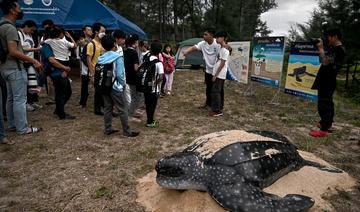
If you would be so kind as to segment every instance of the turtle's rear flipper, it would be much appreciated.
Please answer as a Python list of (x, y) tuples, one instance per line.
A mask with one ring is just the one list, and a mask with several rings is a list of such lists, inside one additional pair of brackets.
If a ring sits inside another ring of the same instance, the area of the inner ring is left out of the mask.
[(288, 195), (283, 198), (281, 198), (275, 195), (265, 193), (261, 189), (250, 184), (247, 184), (243, 181), (234, 185), (230, 184), (224, 185), (214, 185), (209, 187), (209, 193), (221, 206), (227, 210), (234, 212), (240, 211), (249, 212), (263, 212), (284, 211), (299, 212), (306, 211), (314, 205), (314, 200), (309, 197), (294, 194)]
[(320, 164), (316, 162), (305, 160), (305, 165), (315, 167), (323, 171), (325, 171), (333, 173), (342, 173), (344, 172), (340, 169), (333, 167), (325, 166)]

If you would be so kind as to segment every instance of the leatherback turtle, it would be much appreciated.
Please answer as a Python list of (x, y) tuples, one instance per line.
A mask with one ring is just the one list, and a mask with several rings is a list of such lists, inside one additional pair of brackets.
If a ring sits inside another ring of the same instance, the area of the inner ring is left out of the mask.
[(309, 197), (297, 194), (289, 194), (282, 198), (275, 195), (263, 192), (262, 189), (269, 186), (281, 177), (292, 171), (298, 170), (302, 167), (307, 165), (316, 167), (324, 171), (334, 172), (338, 173), (343, 171), (332, 167), (326, 167), (314, 162), (303, 159), (299, 154), (296, 147), (285, 137), (279, 134), (268, 131), (247, 131), (233, 130), (219, 132), (206, 135), (197, 139), (181, 152), (163, 158), (159, 160), (156, 166), (157, 175), (156, 180), (159, 185), (166, 188), (183, 190), (188, 189), (207, 191), (224, 209), (232, 211), (290, 211), (305, 211), (312, 207), (314, 203), (313, 199)]

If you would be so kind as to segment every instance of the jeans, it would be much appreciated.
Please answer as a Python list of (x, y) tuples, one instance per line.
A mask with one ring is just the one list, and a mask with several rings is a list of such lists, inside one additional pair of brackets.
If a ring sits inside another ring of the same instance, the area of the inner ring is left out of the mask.
[(331, 129), (333, 121), (334, 115), (334, 109), (333, 96), (335, 89), (323, 88), (319, 88), (318, 91), (318, 112), (320, 116), (321, 120), (320, 119), (321, 130), (323, 131), (327, 131), (330, 127)]
[(153, 123), (154, 119), (154, 116), (157, 104), (158, 96), (158, 94), (156, 93), (144, 93), (146, 109), (147, 119), (147, 124), (149, 124)]
[(27, 95), (27, 73), (23, 68), (21, 71), (17, 69), (6, 69), (1, 71), (1, 75), (2, 73), (3, 78), (6, 82), (7, 90), (7, 101), (6, 106), (9, 128), (15, 130), (19, 134), (26, 134), (28, 126), (26, 110)]
[(224, 82), (225, 80), (217, 78), (213, 83), (212, 86), (212, 95), (211, 103), (212, 103), (211, 107), (213, 112), (221, 112), (223, 108), (223, 92)]
[(1, 141), (6, 137), (4, 124), (3, 119), (3, 105), (1, 95), (2, 97), (2, 90), (0, 86), (0, 141)]
[(53, 77), (52, 79), (55, 89), (55, 99), (56, 107), (55, 112), (58, 116), (61, 119), (65, 118), (66, 114), (64, 110), (65, 104), (67, 103), (71, 96), (72, 92), (71, 85), (69, 80), (68, 77), (65, 77), (60, 76), (56, 77)]
[(129, 108), (129, 116), (131, 116), (135, 113), (136, 109), (138, 109), (143, 102), (144, 100), (143, 93), (137, 91), (136, 89), (136, 85), (129, 85), (130, 89), (131, 101)]
[(105, 132), (110, 132), (112, 129), (112, 117), (113, 107), (115, 107), (119, 114), (121, 123), (122, 124), (123, 132), (124, 135), (130, 135), (131, 133), (130, 126), (129, 128), (128, 121), (128, 105), (126, 101), (125, 92), (126, 91), (120, 92), (119, 92), (112, 90), (113, 91), (109, 94), (104, 94), (102, 95), (104, 102), (104, 118)]
[(88, 75), (82, 75), (81, 78), (81, 93), (80, 100), (79, 104), (83, 106), (84, 107), (86, 106), (89, 94), (88, 89), (88, 87), (90, 80)]
[(210, 107), (211, 107), (211, 99), (212, 83), (213, 83), (212, 80), (212, 76), (213, 78), (212, 74), (206, 73), (205, 71), (205, 76), (206, 92), (206, 105)]

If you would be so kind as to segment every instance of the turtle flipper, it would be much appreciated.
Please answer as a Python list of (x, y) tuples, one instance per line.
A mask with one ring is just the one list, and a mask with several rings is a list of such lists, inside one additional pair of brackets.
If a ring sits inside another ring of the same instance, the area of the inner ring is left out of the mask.
[(301, 195), (290, 194), (282, 198), (275, 195), (269, 194), (262, 191), (261, 189), (250, 184), (246, 184), (244, 181), (234, 185), (230, 184), (222, 185), (214, 185), (209, 187), (209, 193), (224, 209), (235, 212), (259, 212), (288, 211), (297, 212), (306, 211), (314, 205), (314, 200), (309, 197)]
[(328, 172), (333, 173), (342, 173), (344, 172), (340, 169), (334, 167), (326, 166), (320, 164), (316, 162), (305, 160), (304, 161), (304, 165), (309, 166), (311, 166), (319, 169), (319, 170)]

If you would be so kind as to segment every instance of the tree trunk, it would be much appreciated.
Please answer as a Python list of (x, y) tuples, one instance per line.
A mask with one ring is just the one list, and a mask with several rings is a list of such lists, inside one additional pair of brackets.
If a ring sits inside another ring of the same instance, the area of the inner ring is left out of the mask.
[(162, 26), (162, 5), (161, 7), (162, 3), (162, 0), (158, 0), (158, 15), (159, 31), (159, 40), (162, 40), (163, 35)]
[(178, 7), (177, 2), (178, 4), (177, 0), (173, 0), (173, 4), (174, 20), (174, 41), (176, 42), (178, 41), (177, 37), (178, 33), (178, 16), (177, 9)]

